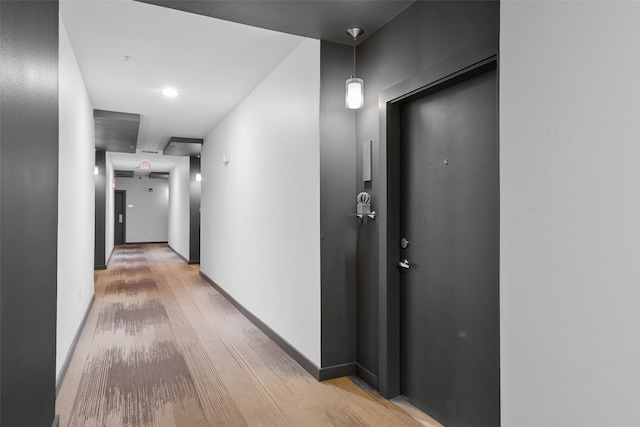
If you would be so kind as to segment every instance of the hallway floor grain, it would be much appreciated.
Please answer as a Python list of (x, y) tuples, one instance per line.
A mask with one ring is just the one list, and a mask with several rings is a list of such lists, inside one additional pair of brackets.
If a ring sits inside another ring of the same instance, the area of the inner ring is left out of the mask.
[(199, 276), (199, 267), (187, 265), (164, 244), (119, 246), (115, 250), (108, 269), (97, 273), (95, 300), (58, 396), (56, 406), (62, 426), (163, 426), (411, 426), (430, 425), (428, 421), (418, 421), (398, 406), (346, 377), (318, 383), (265, 335), (236, 310), (234, 306)]

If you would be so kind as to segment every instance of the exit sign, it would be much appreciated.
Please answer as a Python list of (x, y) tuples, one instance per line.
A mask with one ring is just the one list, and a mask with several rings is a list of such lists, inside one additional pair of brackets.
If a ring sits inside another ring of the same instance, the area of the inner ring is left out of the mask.
[(150, 167), (150, 163), (148, 162), (140, 162), (140, 169), (149, 169)]

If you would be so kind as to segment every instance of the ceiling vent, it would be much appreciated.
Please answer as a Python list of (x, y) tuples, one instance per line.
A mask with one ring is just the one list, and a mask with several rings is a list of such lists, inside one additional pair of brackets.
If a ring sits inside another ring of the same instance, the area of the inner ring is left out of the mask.
[(169, 172), (152, 172), (149, 174), (149, 178), (166, 179), (170, 178), (169, 177)]
[(134, 177), (134, 172), (132, 171), (116, 170), (114, 171), (115, 177), (126, 178), (130, 178)]

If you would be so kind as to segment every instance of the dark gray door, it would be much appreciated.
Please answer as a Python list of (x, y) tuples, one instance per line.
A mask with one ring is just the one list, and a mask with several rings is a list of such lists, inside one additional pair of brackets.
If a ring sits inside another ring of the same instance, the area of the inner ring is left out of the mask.
[(115, 200), (114, 204), (115, 206), (114, 210), (115, 214), (114, 223), (114, 245), (122, 245), (126, 243), (126, 239), (125, 235), (126, 231), (126, 190), (115, 190)]
[(496, 426), (500, 424), (499, 413), (499, 203), (496, 71), (492, 70), (435, 92), (401, 106), (401, 194), (400, 235), (409, 241), (401, 244), (401, 278), (400, 336), (401, 392), (415, 404), (450, 426)]

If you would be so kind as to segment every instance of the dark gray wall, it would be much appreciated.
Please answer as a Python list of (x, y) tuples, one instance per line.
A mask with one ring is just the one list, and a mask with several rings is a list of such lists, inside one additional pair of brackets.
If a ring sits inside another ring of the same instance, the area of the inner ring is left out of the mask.
[[(495, 40), (495, 54), (498, 50), (497, 37), (499, 29), (499, 2), (454, 2), (420, 1), (415, 3), (359, 46), (357, 50), (358, 74), (365, 81), (365, 107), (357, 113), (357, 176), (361, 176), (362, 154), (361, 141), (368, 139), (373, 140), (372, 159), (372, 182), (364, 185), (361, 180), (356, 180), (358, 192), (366, 189), (372, 196), (372, 209), (380, 210), (377, 203), (385, 198), (386, 164), (381, 164), (379, 145), (379, 96), (381, 92), (417, 75), (427, 69), (456, 56), (472, 55), (478, 44), (486, 45), (487, 40)], [(381, 324), (387, 319), (379, 319), (379, 300), (384, 284), (378, 276), (379, 262), (379, 244), (386, 244), (379, 232), (385, 230), (386, 213), (382, 212), (377, 221), (370, 221), (359, 228), (357, 239), (357, 360), (360, 376), (374, 386), (379, 387), (380, 348), (379, 335)]]
[(58, 129), (58, 1), (1, 1), (0, 6), (0, 244), (0, 425), (5, 426), (51, 426), (54, 420), (55, 382), (57, 239)]
[(201, 195), (201, 182), (196, 181), (196, 174), (201, 172), (200, 157), (190, 157), (190, 171), (189, 184), (190, 188), (189, 192), (190, 208), (189, 254), (189, 264), (200, 264), (200, 217)]
[(344, 84), (352, 71), (352, 48), (322, 40), (321, 47), (320, 138), (320, 206), (321, 254), (321, 363), (328, 376), (353, 372), (355, 357), (355, 242), (357, 222), (355, 211), (355, 112), (345, 108)]
[(105, 239), (106, 219), (106, 152), (99, 150), (95, 151), (95, 166), (99, 168), (99, 173), (95, 177), (95, 237), (94, 260), (94, 269), (106, 269)]

